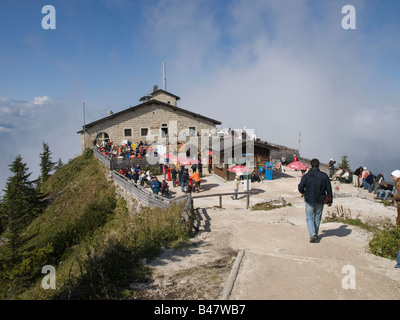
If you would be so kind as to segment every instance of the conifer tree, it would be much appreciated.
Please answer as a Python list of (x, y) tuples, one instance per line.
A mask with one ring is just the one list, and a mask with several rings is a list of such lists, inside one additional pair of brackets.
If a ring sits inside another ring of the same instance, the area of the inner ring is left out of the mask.
[(348, 163), (347, 157), (348, 157), (347, 155), (343, 155), (341, 158), (341, 164), (339, 164), (339, 168), (340, 167), (344, 170), (350, 170), (349, 161)]
[(3, 200), (1, 198), (0, 201), (0, 235), (5, 231), (6, 223), (5, 217), (3, 216), (2, 211)]
[(61, 157), (60, 157), (56, 165), (55, 166), (55, 170), (57, 170), (61, 168), (63, 165), (64, 167), (64, 164), (61, 159)]
[(42, 183), (46, 181), (49, 177), (51, 172), (55, 169), (55, 163), (51, 161), (51, 154), (48, 143), (43, 142), (43, 153), (40, 154), (41, 161), (40, 165), (41, 171), (41, 177), (40, 182)]
[(14, 175), (8, 178), (2, 201), (0, 204), (0, 216), (3, 223), (4, 231), (3, 236), (7, 239), (6, 243), (10, 252), (11, 263), (15, 261), (17, 256), (17, 250), (21, 243), (21, 234), (25, 227), (41, 212), (42, 208), (41, 196), (34, 187), (32, 182), (28, 179), (31, 173), (28, 173), (28, 169), (26, 165), (22, 160), (22, 158), (19, 154), (10, 166), (10, 170)]

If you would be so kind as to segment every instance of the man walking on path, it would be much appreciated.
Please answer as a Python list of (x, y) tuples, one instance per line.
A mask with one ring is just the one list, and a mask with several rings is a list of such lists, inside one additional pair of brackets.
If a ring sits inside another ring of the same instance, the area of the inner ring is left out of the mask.
[(323, 209), (325, 203), (331, 206), (332, 202), (332, 189), (330, 180), (327, 174), (319, 170), (319, 159), (312, 159), (311, 164), (312, 168), (302, 178), (298, 188), (299, 192), (305, 197), (305, 208), (306, 220), (310, 238), (310, 242), (315, 242), (318, 238), (318, 232), (321, 221)]

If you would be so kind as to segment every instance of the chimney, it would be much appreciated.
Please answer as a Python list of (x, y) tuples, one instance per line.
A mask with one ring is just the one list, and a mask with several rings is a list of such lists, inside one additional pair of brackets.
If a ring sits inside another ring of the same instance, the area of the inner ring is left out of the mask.
[(158, 87), (159, 86), (155, 85), (153, 87), (153, 93), (157, 92), (158, 91)]

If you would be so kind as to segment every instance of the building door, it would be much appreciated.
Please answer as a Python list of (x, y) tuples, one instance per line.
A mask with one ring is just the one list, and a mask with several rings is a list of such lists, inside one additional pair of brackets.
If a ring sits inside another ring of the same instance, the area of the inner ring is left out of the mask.
[(104, 142), (108, 142), (107, 143), (111, 140), (110, 139), (108, 134), (104, 132), (101, 132), (97, 134), (96, 139), (96, 143), (100, 145), (101, 144)]

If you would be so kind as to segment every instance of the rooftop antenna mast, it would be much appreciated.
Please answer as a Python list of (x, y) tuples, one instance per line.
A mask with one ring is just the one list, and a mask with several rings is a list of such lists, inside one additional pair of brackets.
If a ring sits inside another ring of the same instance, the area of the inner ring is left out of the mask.
[(163, 90), (166, 91), (166, 65), (164, 61), (163, 64)]
[(86, 149), (86, 131), (85, 116), (85, 102), (83, 102), (83, 130), (84, 146), (84, 152)]

